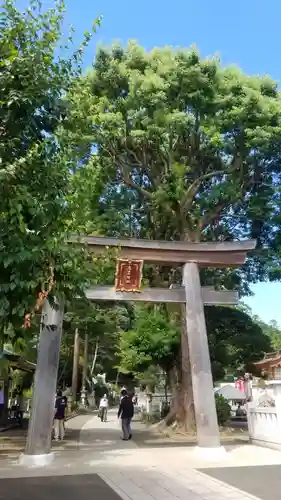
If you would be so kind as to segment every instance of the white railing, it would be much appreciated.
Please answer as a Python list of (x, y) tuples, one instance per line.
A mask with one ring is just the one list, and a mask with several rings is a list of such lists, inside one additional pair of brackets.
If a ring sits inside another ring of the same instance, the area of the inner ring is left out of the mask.
[(249, 405), (247, 414), (248, 420), (249, 436), (251, 441), (256, 444), (260, 444), (265, 446), (281, 448), (281, 413), (280, 408), (274, 407), (257, 407)]

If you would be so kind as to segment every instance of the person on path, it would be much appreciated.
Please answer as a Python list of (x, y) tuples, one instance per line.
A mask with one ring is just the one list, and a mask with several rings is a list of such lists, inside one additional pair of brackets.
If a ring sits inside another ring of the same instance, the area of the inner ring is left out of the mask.
[(68, 403), (67, 396), (65, 395), (63, 395), (63, 399), (64, 397), (66, 407), (65, 408), (65, 414), (63, 422), (64, 431), (65, 433), (65, 425), (67, 414), (68, 407)]
[(127, 392), (127, 389), (123, 386), (120, 392), (120, 402), (124, 396), (121, 395), (124, 394)]
[(106, 394), (105, 393), (100, 402), (99, 412), (101, 420), (101, 422), (106, 422), (107, 420), (108, 402), (108, 398)]
[(22, 389), (19, 389), (18, 395), (17, 398), (17, 417), (20, 427), (23, 427), (23, 418), (25, 410), (25, 402)]
[(129, 396), (126, 389), (122, 389), (121, 394), (121, 399), (118, 412), (118, 418), (122, 417), (121, 418), (122, 424), (123, 440), (126, 441), (130, 440), (132, 437), (131, 425), (131, 421), (134, 415), (134, 405), (131, 398)]
[(63, 440), (64, 436), (64, 424), (66, 408), (67, 404), (66, 402), (66, 398), (62, 396), (62, 391), (58, 389), (55, 404), (54, 428), (55, 434), (55, 439), (56, 441), (61, 440)]

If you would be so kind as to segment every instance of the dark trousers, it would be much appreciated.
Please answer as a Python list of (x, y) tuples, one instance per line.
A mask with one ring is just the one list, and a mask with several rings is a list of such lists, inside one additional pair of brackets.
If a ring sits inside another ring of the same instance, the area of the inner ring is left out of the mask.
[(123, 438), (127, 440), (128, 440), (131, 435), (132, 435), (131, 426), (131, 418), (122, 418), (122, 426)]
[(101, 410), (100, 414), (101, 416), (101, 420), (102, 422), (106, 422), (107, 420), (107, 408), (105, 407), (103, 407), (99, 410)]

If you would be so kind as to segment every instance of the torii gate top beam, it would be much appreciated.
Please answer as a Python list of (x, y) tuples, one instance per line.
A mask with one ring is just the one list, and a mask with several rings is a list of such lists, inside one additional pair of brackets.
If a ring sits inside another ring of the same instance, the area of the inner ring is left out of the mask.
[(245, 263), (247, 252), (255, 248), (256, 244), (256, 240), (249, 240), (230, 242), (206, 242), (194, 243), (178, 241), (167, 241), (136, 239), (126, 239), (106, 237), (80, 235), (72, 235), (71, 242), (76, 242), (81, 244), (85, 244), (93, 251), (100, 251), (107, 247), (112, 247), (119, 248), (119, 252), (118, 257), (131, 260), (142, 260), (149, 263), (168, 264), (183, 264), (189, 262), (195, 262), (204, 267), (229, 267), (238, 266)]

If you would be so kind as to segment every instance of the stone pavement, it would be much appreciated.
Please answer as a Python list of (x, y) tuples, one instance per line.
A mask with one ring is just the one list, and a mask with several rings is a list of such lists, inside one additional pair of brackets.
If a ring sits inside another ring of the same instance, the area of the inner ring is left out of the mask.
[[(183, 445), (185, 443), (159, 444), (156, 438), (144, 432), (142, 424), (135, 422), (133, 428), (136, 438), (129, 442), (120, 441), (120, 430), (115, 411), (110, 411), (107, 423), (101, 423), (97, 416), (89, 416), (82, 421), (79, 416), (68, 423), (68, 436), (76, 434), (76, 445), (68, 446), (67, 440), (56, 453), (56, 458), (50, 466), (43, 468), (25, 469), (10, 461), (4, 468), (0, 469), (0, 487), (0, 499), (15, 500), (19, 498), (4, 490), (7, 478), (25, 478), (26, 492), (29, 485), (37, 479), (37, 488), (34, 500), (45, 499), (44, 488), (47, 476), (52, 484), (57, 484), (57, 499), (67, 494), (71, 500), (72, 496), (68, 493), (70, 481), (72, 494), (79, 495), (79, 500), (83, 500), (89, 497), (89, 484), (95, 484), (97, 474), (108, 486), (109, 490), (101, 482), (99, 487), (101, 494), (96, 496), (102, 500), (116, 500), (116, 496), (112, 496), (112, 489), (122, 500), (161, 500), (208, 500), (254, 500), (258, 498), (264, 500), (275, 500), (281, 496), (277, 491), (281, 468), (281, 452), (244, 444), (227, 445), (226, 459), (216, 462), (206, 462), (195, 452), (193, 447)], [(261, 476), (261, 469), (264, 485), (270, 481), (272, 486), (269, 493), (264, 486), (260, 491), (257, 486), (253, 493), (252, 486)], [(251, 482), (243, 482), (240, 478), (249, 475), (249, 466), (258, 473), (251, 472)], [(56, 492), (55, 487), (53, 493), (48, 489), (48, 496), (56, 500)], [(33, 500), (32, 496), (21, 495), (21, 499)], [(1, 491), (5, 491), (5, 495), (1, 497)], [(82, 425), (81, 433), (78, 428)], [(71, 480), (66, 476), (72, 476)]]
[[(12, 428), (0, 434), (0, 468), (2, 462), (8, 459), (16, 459), (19, 455), (19, 454), (24, 452), (27, 433), (27, 429), (16, 428)], [(80, 415), (67, 423), (68, 428), (65, 441), (57, 443), (53, 441), (53, 450), (57, 452), (65, 449), (69, 450), (78, 448), (81, 429), (91, 416), (87, 415)]]

